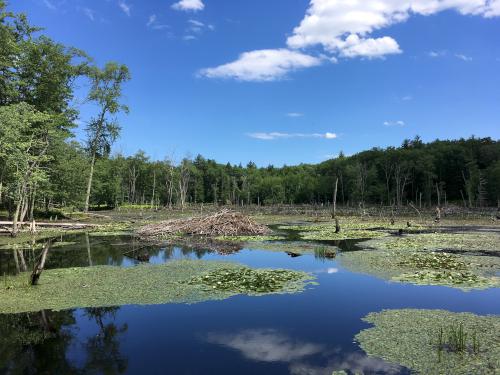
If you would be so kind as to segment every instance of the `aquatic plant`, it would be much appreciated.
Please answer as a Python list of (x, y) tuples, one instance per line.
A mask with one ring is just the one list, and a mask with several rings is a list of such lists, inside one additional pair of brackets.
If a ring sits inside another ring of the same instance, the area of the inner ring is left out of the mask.
[[(191, 303), (228, 298), (237, 294), (262, 295), (260, 294), (297, 292), (304, 289), (307, 281), (315, 278), (303, 272), (288, 270), (254, 270), (236, 263), (188, 260), (179, 260), (160, 265), (140, 265), (129, 268), (102, 266), (75, 268), (51, 269), (44, 271), (38, 286), (30, 287), (27, 282), (29, 273), (6, 277), (5, 282), (7, 287), (0, 288), (0, 313), (12, 313), (38, 311), (46, 309), (59, 310), (72, 308), (113, 306), (131, 304), (141, 305), (171, 303)], [(230, 273), (227, 277), (223, 277), (225, 273)]]
[(315, 258), (320, 259), (331, 259), (335, 258), (337, 254), (336, 250), (332, 250), (331, 247), (323, 246), (319, 246), (314, 248), (314, 252)]
[(500, 286), (500, 279), (496, 274), (500, 267), (500, 258), (496, 257), (466, 255), (462, 254), (458, 255), (437, 252), (398, 250), (393, 249), (389, 250), (364, 250), (342, 253), (339, 259), (343, 266), (353, 271), (373, 275), (388, 280), (425, 285), (438, 285), (449, 286), (464, 289), (470, 289), (475, 288), (480, 289)]
[(485, 277), (479, 276), (467, 271), (459, 272), (447, 270), (426, 270), (422, 271), (416, 271), (412, 273), (407, 273), (391, 278), (396, 281), (409, 282), (416, 284), (454, 286), (465, 289), (470, 288), (479, 289), (500, 286), (500, 279), (496, 277), (487, 278)]
[(441, 358), (442, 352), (445, 351), (462, 354), (467, 353), (479, 355), (480, 344), (475, 331), (470, 334), (464, 330), (464, 326), (463, 322), (459, 322), (458, 325), (453, 325), (439, 328), (438, 339), (436, 344), (440, 359)]
[(411, 234), (403, 236), (394, 236), (382, 238), (378, 238), (365, 242), (359, 245), (369, 248), (384, 250), (394, 249), (398, 250), (402, 249), (411, 250), (458, 250), (470, 252), (477, 251), (483, 251), (500, 252), (500, 236), (497, 232), (476, 233), (431, 233)]
[(279, 269), (275, 270), (267, 269), (253, 269), (245, 267), (232, 268), (221, 268), (202, 275), (191, 278), (188, 283), (192, 285), (204, 285), (210, 290), (228, 291), (240, 294), (259, 295), (270, 293), (289, 293), (303, 290), (304, 286), (304, 282), (311, 279), (310, 275), (302, 272)]
[(441, 310), (426, 310), (405, 309), (401, 310), (387, 310), (377, 313), (371, 313), (362, 320), (375, 326), (362, 331), (355, 338), (361, 347), (368, 355), (382, 358), (390, 362), (399, 364), (421, 374), (496, 374), (500, 368), (500, 316), (481, 316), (469, 313), (457, 313)]

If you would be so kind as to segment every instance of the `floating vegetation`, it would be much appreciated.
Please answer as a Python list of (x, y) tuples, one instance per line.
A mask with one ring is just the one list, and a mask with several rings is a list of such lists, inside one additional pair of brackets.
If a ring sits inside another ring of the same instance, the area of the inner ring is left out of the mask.
[(192, 285), (204, 285), (210, 290), (215, 290), (239, 294), (258, 295), (273, 293), (292, 293), (302, 291), (306, 281), (312, 279), (311, 275), (303, 272), (279, 269), (278, 270), (264, 269), (253, 269), (245, 267), (231, 267), (218, 269), (202, 275), (191, 278), (188, 283)]
[(432, 233), (412, 234), (403, 236), (379, 238), (364, 242), (360, 245), (370, 248), (386, 250), (392, 249), (421, 250), (460, 250), (468, 252), (481, 251), (500, 252), (500, 234), (493, 232), (487, 232), (479, 233)]
[(440, 310), (426, 310), (405, 309), (401, 310), (385, 310), (379, 313), (371, 313), (363, 320), (375, 326), (362, 331), (355, 337), (363, 350), (370, 356), (378, 357), (390, 362), (404, 366), (418, 373), (427, 374), (497, 374), (500, 368), (500, 316), (480, 316), (469, 313), (456, 313)]
[(439, 252), (402, 250), (366, 250), (342, 253), (340, 259), (343, 266), (353, 271), (373, 275), (388, 280), (425, 285), (438, 285), (455, 287), (463, 289), (481, 289), (500, 286), (500, 279), (497, 275), (500, 265), (500, 259), (496, 257), (464, 255), (458, 255)]
[(306, 225), (302, 225), (280, 226), (278, 229), (298, 231), (302, 239), (307, 240), (336, 240), (359, 239), (363, 239), (387, 236), (388, 232), (358, 228), (342, 227), (341, 231), (337, 233), (336, 230), (335, 223), (323, 223), (325, 224)]
[(45, 270), (37, 287), (28, 286), (28, 273), (4, 277), (0, 285), (0, 313), (13, 313), (37, 311), (48, 309), (59, 310), (72, 308), (114, 306), (132, 304), (144, 305), (170, 303), (191, 303), (228, 298), (237, 294), (261, 295), (271, 293), (290, 293), (303, 290), (307, 280), (311, 280), (315, 277), (303, 272), (284, 270), (254, 270), (238, 264), (223, 262), (215, 262), (188, 260), (179, 260), (160, 265), (140, 265), (129, 268), (102, 266)]
[(439, 285), (454, 286), (466, 289), (470, 288), (479, 289), (500, 286), (500, 279), (495, 277), (489, 278), (479, 276), (467, 271), (460, 272), (447, 270), (425, 270), (423, 271), (417, 271), (413, 273), (409, 273), (394, 277), (393, 280), (397, 281), (413, 283), (413, 284), (432, 285)]
[(433, 269), (440, 270), (444, 269), (449, 270), (463, 270), (467, 269), (467, 264), (459, 258), (461, 257), (452, 254), (444, 253), (438, 253), (432, 252), (428, 253), (422, 252), (410, 252), (407, 256), (400, 260), (400, 265), (404, 266), (408, 266), (421, 269)]

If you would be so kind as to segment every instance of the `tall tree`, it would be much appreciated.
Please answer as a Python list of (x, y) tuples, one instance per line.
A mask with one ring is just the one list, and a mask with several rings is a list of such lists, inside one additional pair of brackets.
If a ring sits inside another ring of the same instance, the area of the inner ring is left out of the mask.
[(13, 218), (12, 236), (16, 235), (18, 231), (18, 223), (24, 220), (29, 209), (33, 207), (35, 198), (36, 188), (47, 179), (47, 173), (43, 166), (49, 159), (48, 150), (52, 138), (56, 136), (57, 130), (56, 123), (50, 115), (38, 111), (31, 105), (23, 103), (6, 106), (0, 106), (0, 158), (3, 162), (6, 173), (10, 176), (7, 186), (7, 191), (15, 206)]
[(87, 186), (84, 208), (85, 212), (88, 212), (95, 164), (97, 156), (109, 154), (111, 146), (118, 136), (120, 131), (120, 127), (116, 119), (116, 115), (120, 112), (128, 113), (128, 107), (120, 103), (123, 84), (130, 79), (130, 74), (128, 68), (124, 65), (120, 65), (116, 63), (107, 63), (102, 70), (96, 67), (89, 70), (89, 75), (91, 82), (91, 89), (88, 96), (88, 100), (99, 107), (97, 116), (91, 119), (86, 129), (88, 137), (87, 141), (90, 158), (90, 169)]

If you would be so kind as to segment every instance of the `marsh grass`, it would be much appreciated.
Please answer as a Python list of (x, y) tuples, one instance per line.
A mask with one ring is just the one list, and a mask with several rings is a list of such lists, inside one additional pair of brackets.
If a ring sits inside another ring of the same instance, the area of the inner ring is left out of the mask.
[(459, 322), (454, 325), (450, 325), (446, 327), (439, 327), (437, 342), (436, 344), (438, 352), (438, 359), (441, 360), (443, 352), (444, 351), (461, 355), (468, 353), (468, 354), (475, 355), (479, 354), (480, 344), (476, 330), (471, 333), (465, 331), (463, 322)]
[(334, 248), (332, 251), (332, 248), (327, 246), (319, 246), (314, 248), (314, 254), (315, 258), (323, 260), (328, 259), (332, 259), (336, 257), (337, 253)]

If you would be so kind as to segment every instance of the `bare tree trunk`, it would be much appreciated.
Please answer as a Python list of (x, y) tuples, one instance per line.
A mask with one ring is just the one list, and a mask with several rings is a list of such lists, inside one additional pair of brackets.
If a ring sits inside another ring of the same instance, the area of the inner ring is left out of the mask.
[(91, 193), (92, 183), (94, 171), (94, 167), (96, 158), (96, 154), (97, 153), (93, 152), (90, 169), (90, 173), (89, 175), (86, 193), (86, 197), (85, 201), (84, 212), (88, 213), (89, 209), (90, 195)]
[(440, 184), (436, 183), (437, 199), (438, 207), (441, 207), (441, 198), (439, 185)]
[(151, 209), (153, 209), (154, 208), (155, 196), (156, 178), (156, 171), (154, 171), (153, 176), (153, 187), (151, 203)]
[(334, 187), (333, 199), (333, 203), (332, 218), (335, 219), (336, 217), (336, 210), (337, 194), (338, 184), (339, 180), (337, 176)]
[(86, 244), (88, 256), (88, 260), (89, 266), (92, 266), (94, 264), (92, 263), (91, 250), (89, 234), (88, 232), (85, 232)]
[(31, 285), (37, 285), (42, 272), (44, 268), (48, 253), (49, 250), (51, 246), (52, 241), (50, 239), (45, 245), (42, 251), (42, 253), (39, 260), (36, 264), (34, 268), (33, 272), (31, 276)]
[(17, 273), (20, 273), (20, 268), (18, 256), (18, 253), (16, 249), (13, 249), (13, 253), (14, 259), (15, 264)]
[(27, 271), (27, 267), (23, 252), (23, 250), (19, 249), (17, 250), (18, 254), (18, 257), (20, 262), (20, 266), (21, 272), (25, 272)]
[(18, 189), (18, 199), (16, 203), (16, 207), (13, 218), (13, 222), (11, 235), (12, 237), (16, 237), (18, 232), (18, 222), (22, 204), (23, 199), (22, 190), (20, 186)]

